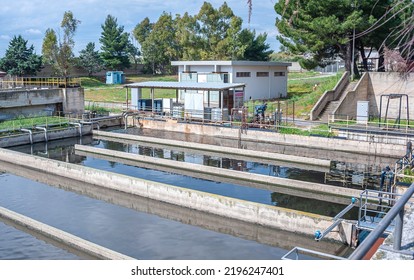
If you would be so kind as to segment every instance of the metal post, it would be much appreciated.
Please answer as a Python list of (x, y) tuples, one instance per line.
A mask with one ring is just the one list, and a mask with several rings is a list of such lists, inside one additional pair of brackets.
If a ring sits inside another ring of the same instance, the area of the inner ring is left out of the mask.
[(154, 88), (152, 88), (150, 89), (151, 99), (152, 113), (154, 113)]
[(403, 207), (395, 219), (396, 225), (395, 223), (394, 236), (394, 240), (393, 249), (396, 250), (401, 250), (402, 235), (403, 229), (403, 223), (404, 211), (404, 207)]
[(351, 74), (351, 79), (353, 82), (354, 78), (354, 65), (355, 53), (354, 48), (355, 50), (355, 27), (354, 25), (353, 32), (352, 49), (352, 57)]
[(285, 124), (287, 127), (288, 123), (288, 117), (287, 119), (288, 113), (288, 101), (286, 101), (286, 105), (285, 120)]
[(380, 106), (379, 121), (378, 125), (379, 123), (379, 128), (381, 126), (381, 122), (382, 110), (382, 103), (383, 97), (381, 94), (380, 102)]
[(126, 87), (126, 110), (128, 110), (128, 105), (129, 101), (128, 98), (129, 100), (128, 95), (128, 87)]

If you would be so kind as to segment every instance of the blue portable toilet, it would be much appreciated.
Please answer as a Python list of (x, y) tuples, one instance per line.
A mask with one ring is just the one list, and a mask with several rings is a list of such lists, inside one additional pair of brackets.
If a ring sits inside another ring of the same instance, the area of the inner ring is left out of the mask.
[(124, 73), (121, 71), (108, 71), (106, 74), (106, 84), (120, 84), (124, 83)]

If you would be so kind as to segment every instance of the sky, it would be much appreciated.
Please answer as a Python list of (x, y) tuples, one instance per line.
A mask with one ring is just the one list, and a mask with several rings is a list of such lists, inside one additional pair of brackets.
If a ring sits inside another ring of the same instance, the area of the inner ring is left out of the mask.
[[(45, 32), (49, 28), (58, 30), (65, 11), (72, 11), (75, 18), (81, 21), (75, 37), (75, 54), (86, 47), (88, 42), (94, 42), (98, 48), (102, 30), (101, 26), (109, 14), (117, 18), (119, 26), (124, 26), (124, 31), (129, 32), (147, 16), (154, 23), (164, 11), (173, 15), (178, 14), (182, 15), (186, 12), (194, 16), (200, 9), (204, 1), (200, 0), (171, 0), (119, 0), (115, 1), (99, 0), (14, 0), (12, 1), (3, 1), (0, 5), (0, 57), (4, 56), (6, 50), (12, 37), (20, 35), (28, 42), (28, 46), (33, 45), (37, 54), (41, 55), (41, 48)], [(248, 6), (246, 0), (226, 0), (228, 4), (235, 14), (243, 19), (243, 27), (256, 30), (256, 34), (266, 32), (268, 36), (267, 42), (272, 50), (278, 51), (280, 45), (276, 39), (277, 31), (275, 24), (276, 14), (274, 10), (275, 0), (253, 0), (253, 11), (250, 23), (248, 21)], [(210, 0), (209, 2), (217, 9), (223, 4), (224, 0)]]

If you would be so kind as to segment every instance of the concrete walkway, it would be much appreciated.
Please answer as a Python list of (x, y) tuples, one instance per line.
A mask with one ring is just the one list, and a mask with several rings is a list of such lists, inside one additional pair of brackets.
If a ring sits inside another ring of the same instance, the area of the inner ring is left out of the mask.
[(392, 234), (386, 238), (384, 242), (373, 256), (371, 259), (374, 260), (414, 260), (414, 204), (406, 211), (404, 218), (403, 230), (401, 246), (402, 246), (402, 252), (397, 252), (392, 250), (394, 238)]

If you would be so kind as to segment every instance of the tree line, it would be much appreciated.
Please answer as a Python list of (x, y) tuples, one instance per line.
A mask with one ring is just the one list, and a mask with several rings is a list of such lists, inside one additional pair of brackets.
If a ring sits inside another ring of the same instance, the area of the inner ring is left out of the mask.
[[(123, 70), (139, 63), (144, 64), (144, 71), (151, 73), (172, 73), (171, 61), (176, 60), (268, 60), (272, 52), (266, 42), (267, 37), (266, 33), (256, 35), (255, 31), (242, 28), (242, 19), (234, 14), (226, 2), (217, 9), (205, 1), (197, 15), (173, 15), (163, 12), (155, 23), (146, 18), (138, 23), (131, 34), (125, 31), (123, 26), (119, 25), (115, 17), (109, 14), (101, 26), (100, 49), (97, 49), (94, 42), (89, 42), (76, 58), (74, 53), (75, 41), (75, 35), (81, 22), (69, 11), (65, 12), (58, 30), (47, 29), (43, 40), (41, 56), (35, 53), (33, 45), (28, 46), (28, 42), (21, 35), (15, 36), (10, 42), (4, 57), (0, 59), (0, 69), (12, 75), (23, 76), (36, 75), (44, 65), (51, 65), (56, 76), (68, 77), (71, 73), (71, 69), (76, 66), (83, 67), (91, 75), (104, 69), (109, 70)], [(140, 49), (133, 44), (134, 39), (139, 43)]]
[[(378, 71), (384, 71), (384, 62), (391, 52), (388, 50), (394, 50), (393, 55), (397, 54), (409, 65), (410, 61), (414, 60), (413, 42), (414, 10), (414, 2), (410, 0), (326, 0), (322, 1), (316, 0), (279, 0), (275, 5), (275, 11), (279, 16), (276, 21), (276, 26), (279, 32), (277, 38), (282, 45), (282, 50), (291, 54), (302, 56), (299, 60), (303, 68), (310, 69), (319, 66), (323, 67), (329, 64), (334, 60), (340, 58), (344, 60), (346, 70), (351, 72), (352, 67), (358, 73), (356, 61), (361, 60), (363, 68), (368, 72), (368, 60), (370, 55), (375, 49), (378, 53)], [(253, 1), (248, 1), (251, 5)], [(394, 59), (394, 63), (399, 60)]]

